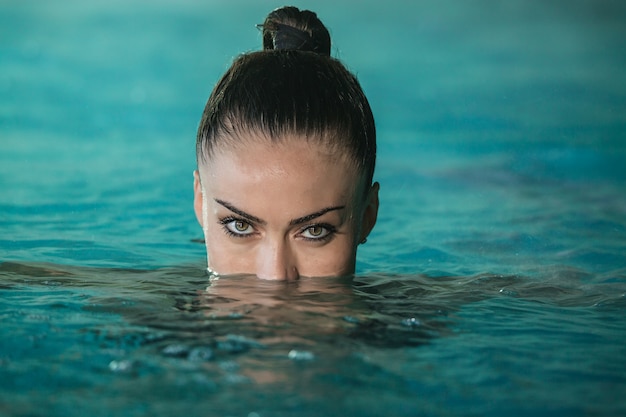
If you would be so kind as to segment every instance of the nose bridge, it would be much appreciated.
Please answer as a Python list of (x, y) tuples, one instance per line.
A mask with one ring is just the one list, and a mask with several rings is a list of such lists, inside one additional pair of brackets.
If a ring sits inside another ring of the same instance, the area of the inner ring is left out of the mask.
[(267, 237), (261, 244), (261, 249), (257, 255), (257, 276), (262, 279), (279, 280), (295, 280), (299, 277), (297, 268), (295, 256), (289, 243), (286, 239), (280, 238), (273, 238)]

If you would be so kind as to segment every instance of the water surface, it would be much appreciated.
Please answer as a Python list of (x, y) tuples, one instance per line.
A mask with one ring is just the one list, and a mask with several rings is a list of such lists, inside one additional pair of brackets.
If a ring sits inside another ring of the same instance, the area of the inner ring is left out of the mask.
[(195, 132), (202, 109), (214, 83), (237, 53), (259, 48), (260, 36), (254, 27), (273, 6), (256, 2), (49, 2), (7, 1), (0, 16), (0, 343), (0, 414), (8, 416), (142, 415), (236, 416), (399, 415), (623, 415), (626, 411), (625, 313), (626, 275), (626, 151), (625, 8), (621, 2), (577, 0), (564, 7), (560, 2), (371, 2), (295, 2), (314, 9), (332, 30), (333, 52), (358, 74), (376, 115), (380, 148), (375, 178), (381, 183), (381, 209), (377, 228), (360, 249), (356, 277), (277, 283), (244, 276), (211, 281), (205, 271), (204, 249), (192, 209)]

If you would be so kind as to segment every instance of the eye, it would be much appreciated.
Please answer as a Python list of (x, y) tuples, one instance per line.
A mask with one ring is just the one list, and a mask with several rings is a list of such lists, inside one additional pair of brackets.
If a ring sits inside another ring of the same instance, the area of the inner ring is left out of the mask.
[(224, 228), (227, 233), (232, 236), (239, 237), (246, 237), (256, 232), (251, 224), (244, 220), (232, 218), (227, 218), (220, 221)]
[(304, 239), (314, 241), (318, 241), (330, 238), (335, 231), (334, 227), (330, 225), (325, 225), (317, 224), (308, 227), (302, 230), (300, 234)]

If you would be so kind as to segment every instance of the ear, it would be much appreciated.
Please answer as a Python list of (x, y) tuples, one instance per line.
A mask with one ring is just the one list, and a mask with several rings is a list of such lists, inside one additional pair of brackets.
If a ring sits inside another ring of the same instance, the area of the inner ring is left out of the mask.
[(194, 209), (197, 220), (202, 228), (203, 226), (203, 209), (204, 201), (201, 182), (198, 170), (194, 170)]
[(364, 241), (372, 230), (376, 223), (379, 205), (379, 197), (378, 197), (380, 186), (378, 182), (375, 182), (370, 189), (366, 202), (366, 206), (364, 210), (361, 226), (361, 235), (359, 241), (360, 242)]

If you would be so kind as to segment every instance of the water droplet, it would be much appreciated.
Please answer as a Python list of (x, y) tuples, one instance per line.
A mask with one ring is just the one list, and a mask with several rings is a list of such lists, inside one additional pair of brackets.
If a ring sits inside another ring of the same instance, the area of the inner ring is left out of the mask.
[(308, 351), (305, 351), (291, 350), (288, 355), (289, 359), (297, 361), (308, 361), (312, 360), (316, 357), (315, 356), (312, 352)]
[(114, 372), (119, 373), (127, 373), (133, 370), (134, 366), (133, 362), (129, 360), (114, 360), (109, 363), (109, 369)]
[(420, 320), (412, 317), (412, 318), (403, 319), (401, 322), (402, 325), (408, 327), (414, 328), (416, 327), (420, 327), (422, 324)]
[(498, 292), (501, 294), (507, 296), (513, 297), (517, 297), (518, 295), (519, 294), (515, 291), (504, 288), (503, 288)]

